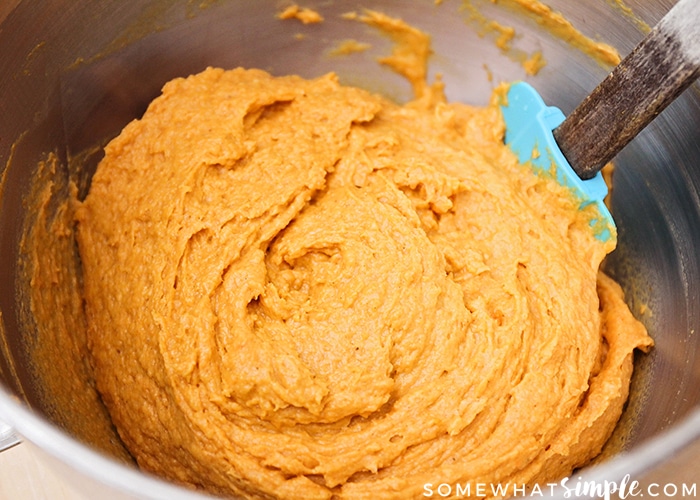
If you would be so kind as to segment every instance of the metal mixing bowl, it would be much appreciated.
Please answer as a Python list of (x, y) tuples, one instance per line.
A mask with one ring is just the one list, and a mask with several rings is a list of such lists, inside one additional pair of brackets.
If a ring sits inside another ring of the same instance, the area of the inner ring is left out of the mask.
[[(548, 102), (568, 113), (606, 74), (609, 69), (541, 28), (535, 20), (485, 1), (482, 8), (516, 30), (515, 46), (525, 53), (541, 50), (548, 64), (536, 77), (528, 77), (512, 53), (504, 54), (482, 29), (474, 26), (459, 0), (414, 0), (357, 1), (309, 0), (303, 3), (324, 13), (325, 22), (312, 26), (275, 18), (284, 2), (256, 0), (166, 1), (122, 0), (4, 0), (0, 11), (0, 75), (0, 165), (3, 187), (0, 197), (0, 416), (90, 498), (194, 498), (192, 493), (150, 477), (99, 452), (56, 425), (56, 411), (31, 368), (31, 356), (26, 347), (34, 334), (23, 298), (27, 282), (18, 271), (21, 231), (28, 216), (24, 202), (39, 161), (53, 150), (63, 160), (116, 135), (126, 122), (139, 115), (168, 79), (200, 71), (207, 66), (258, 67), (276, 74), (296, 73), (309, 78), (334, 70), (344, 83), (359, 85), (401, 101), (410, 98), (409, 85), (374, 60), (389, 50), (389, 42), (365, 26), (342, 19), (341, 14), (368, 6), (400, 18), (432, 34), (435, 54), (431, 61), (431, 74), (442, 73), (449, 99), (485, 104), (495, 82), (528, 78)], [(607, 270), (623, 284), (632, 309), (646, 325), (657, 343), (651, 354), (638, 356), (629, 405), (613, 440), (619, 452), (576, 474), (584, 480), (621, 480), (626, 474), (643, 485), (695, 484), (700, 458), (700, 253), (700, 92), (696, 83), (617, 157), (612, 211), (619, 226), (619, 247), (606, 263)], [(547, 0), (549, 4), (590, 37), (610, 43), (624, 55), (642, 38), (645, 24), (652, 25), (671, 7), (672, 0), (581, 0)], [(371, 42), (371, 51), (346, 57), (331, 56), (328, 51), (346, 37)]]

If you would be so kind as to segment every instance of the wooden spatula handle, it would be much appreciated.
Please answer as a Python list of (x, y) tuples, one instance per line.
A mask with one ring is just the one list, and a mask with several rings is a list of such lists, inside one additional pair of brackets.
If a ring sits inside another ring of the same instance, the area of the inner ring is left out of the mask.
[(578, 175), (583, 179), (591, 178), (625, 146), (669, 104), (700, 76), (700, 0), (680, 0), (644, 39), (583, 102), (579, 105), (553, 133), (562, 152)]

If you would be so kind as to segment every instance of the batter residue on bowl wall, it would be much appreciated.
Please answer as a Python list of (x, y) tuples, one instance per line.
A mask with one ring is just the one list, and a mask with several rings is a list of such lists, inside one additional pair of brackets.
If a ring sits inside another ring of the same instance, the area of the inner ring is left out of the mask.
[[(144, 470), (218, 494), (290, 498), (421, 498), (427, 484), (531, 486), (560, 478), (597, 455), (616, 424), (627, 396), (634, 348), (648, 349), (652, 340), (626, 307), (620, 287), (598, 270), (614, 243), (603, 244), (590, 232), (588, 216), (564, 188), (520, 165), (503, 142), (504, 129), (498, 104), (502, 88), (483, 109), (444, 101), (440, 84), (413, 84), (419, 98), (403, 107), (357, 88), (343, 87), (332, 73), (310, 81), (293, 76), (275, 78), (260, 70), (210, 70), (169, 82), (141, 119), (133, 121), (109, 144), (84, 202), (75, 204), (89, 350), (97, 387), (126, 446)], [(414, 68), (405, 75), (425, 75), (424, 69)], [(35, 273), (36, 280), (51, 279), (50, 274)]]
[[(602, 64), (608, 66), (614, 66), (620, 62), (620, 56), (616, 49), (608, 44), (590, 38), (574, 27), (570, 21), (557, 11), (537, 0), (495, 0), (500, 4), (532, 17), (542, 28)], [(469, 4), (475, 0), (465, 0), (465, 4)]]
[(323, 17), (315, 10), (307, 8), (303, 8), (295, 4), (293, 4), (284, 9), (278, 16), (281, 19), (296, 19), (300, 21), (304, 24), (313, 24), (323, 22)]

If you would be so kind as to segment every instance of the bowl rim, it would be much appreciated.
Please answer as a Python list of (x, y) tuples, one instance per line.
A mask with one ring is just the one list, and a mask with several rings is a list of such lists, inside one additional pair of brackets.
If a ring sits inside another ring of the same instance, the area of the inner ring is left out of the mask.
[(10, 426), (21, 439), (29, 442), (52, 458), (57, 460), (82, 476), (92, 479), (116, 492), (140, 499), (204, 500), (214, 498), (200, 492), (189, 490), (126, 465), (82, 443), (36, 412), (12, 397), (0, 383), (0, 419)]
[[(118, 492), (142, 499), (205, 500), (213, 497), (181, 487), (123, 464), (77, 440), (39, 414), (15, 399), (0, 384), (0, 418), (14, 429), (20, 436), (74, 471)], [(606, 481), (619, 483), (627, 476), (634, 480), (638, 476), (653, 471), (654, 467), (660, 465), (671, 456), (700, 441), (700, 405), (697, 405), (677, 423), (646, 439), (629, 451), (624, 451), (599, 464), (589, 466), (576, 474), (578, 481), (602, 483)]]

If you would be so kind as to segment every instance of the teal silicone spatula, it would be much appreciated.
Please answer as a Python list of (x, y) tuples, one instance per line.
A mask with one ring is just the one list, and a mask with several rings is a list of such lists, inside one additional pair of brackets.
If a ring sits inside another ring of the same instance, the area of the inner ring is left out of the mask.
[(535, 171), (554, 176), (559, 183), (570, 188), (581, 201), (581, 208), (592, 203), (596, 204), (600, 216), (590, 222), (599, 240), (606, 241), (615, 233), (615, 223), (603, 200), (608, 190), (599, 170), (612, 159), (671, 102), (700, 77), (700, 0), (680, 0), (644, 39), (567, 118), (557, 107), (547, 106), (533, 87), (523, 81), (511, 85), (501, 107), (506, 127), (505, 142), (518, 157), (521, 163), (530, 163)]

